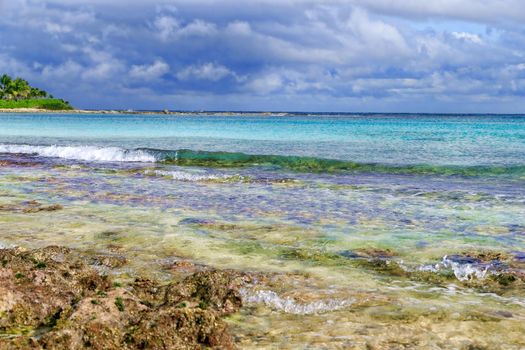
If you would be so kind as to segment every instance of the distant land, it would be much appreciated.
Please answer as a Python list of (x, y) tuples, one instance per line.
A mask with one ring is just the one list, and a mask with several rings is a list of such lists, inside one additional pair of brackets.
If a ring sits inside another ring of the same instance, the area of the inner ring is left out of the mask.
[(252, 115), (279, 116), (301, 115), (305, 116), (310, 115), (356, 115), (383, 116), (387, 115), (398, 116), (414, 115), (418, 116), (423, 115), (462, 115), (466, 116), (497, 115), (521, 116), (524, 114), (512, 113), (424, 113), (402, 112), (387, 113), (377, 112), (319, 112), (275, 111), (258, 111), (254, 110), (246, 111), (239, 111), (235, 110), (229, 111), (195, 110), (174, 110), (170, 109), (154, 110), (112, 109), (76, 109), (67, 101), (61, 98), (56, 98), (44, 90), (31, 86), (26, 79), (18, 77), (14, 78), (4, 73), (0, 78), (0, 113), (62, 113), (64, 112), (76, 114), (130, 114), (153, 115), (159, 114), (182, 115), (202, 115), (225, 116), (239, 115), (248, 116)]
[(13, 78), (6, 74), (3, 74), (0, 78), (0, 109), (11, 111), (18, 111), (61, 110), (59, 111), (74, 109), (66, 100), (55, 98), (47, 92), (38, 88), (32, 86), (25, 80), (19, 77), (13, 79)]

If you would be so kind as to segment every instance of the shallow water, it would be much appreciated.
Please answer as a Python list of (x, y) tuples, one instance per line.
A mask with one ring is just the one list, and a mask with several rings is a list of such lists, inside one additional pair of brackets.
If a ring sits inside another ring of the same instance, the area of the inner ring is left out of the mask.
[[(121, 269), (105, 271), (125, 280), (137, 272), (168, 280), (171, 274), (164, 266), (180, 258), (220, 268), (230, 268), (267, 273), (269, 277), (243, 289), (246, 307), (229, 321), (241, 348), (457, 348), (522, 349), (525, 345), (525, 284), (494, 279), (507, 274), (520, 277), (525, 268), (525, 117), (513, 116), (321, 116), (179, 116), (0, 115), (0, 246), (20, 245), (30, 247), (61, 244), (88, 251), (127, 256), (130, 263)], [(23, 212), (31, 200), (43, 205), (60, 204), (65, 208), (57, 211)]]

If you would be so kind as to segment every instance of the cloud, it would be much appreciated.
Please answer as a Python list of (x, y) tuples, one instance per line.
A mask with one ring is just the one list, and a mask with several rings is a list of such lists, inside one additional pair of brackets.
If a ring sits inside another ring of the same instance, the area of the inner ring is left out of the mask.
[(44, 24), (45, 28), (46, 31), (50, 33), (68, 33), (72, 31), (73, 30), (70, 26), (66, 25), (62, 25), (55, 23), (48, 22)]
[(170, 101), (177, 101), (179, 108), (198, 109), (229, 109), (234, 107), (248, 109), (308, 109), (375, 110), (382, 108), (387, 111), (429, 109), (436, 111), (485, 108), (489, 111), (520, 110), (525, 86), (525, 2), (516, 0), (408, 0), (403, 2), (387, 0), (254, 0), (247, 3), (231, 0), (154, 0), (147, 2), (136, 0), (93, 0), (1, 1), (2, 15), (0, 19), (0, 71), (26, 77), (36, 84), (71, 101), (78, 107), (164, 108)]
[(256, 93), (257, 94), (267, 94), (271, 92), (275, 91), (279, 89), (283, 86), (283, 80), (280, 75), (274, 73), (270, 73), (257, 78), (251, 81), (247, 84), (247, 88)]
[(165, 74), (169, 72), (170, 68), (168, 64), (161, 59), (157, 59), (155, 62), (150, 65), (133, 65), (130, 70), (129, 74), (131, 78), (135, 79), (148, 80), (154, 80), (159, 78)]
[(154, 24), (155, 29), (158, 31), (158, 34), (162, 40), (168, 40), (176, 31), (180, 26), (178, 22), (174, 17), (168, 16), (160, 16), (155, 19)]
[(84, 69), (79, 63), (70, 60), (56, 66), (50, 65), (44, 66), (41, 71), (42, 76), (47, 79), (68, 80), (72, 77), (77, 78), (80, 76)]
[(453, 32), (451, 33), (456, 39), (461, 40), (468, 42), (477, 43), (475, 44), (480, 44), (483, 42), (479, 35), (471, 33), (465, 32)]
[(353, 3), (366, 8), (371, 11), (392, 15), (408, 18), (422, 19), (433, 18), (457, 19), (489, 23), (511, 21), (521, 21), (525, 20), (525, 3), (520, 0), (486, 0), (482, 1), (474, 0), (433, 0), (429, 1), (411, 0), (398, 1), (384, 0), (354, 0)]
[(207, 63), (200, 65), (192, 65), (185, 68), (179, 71), (176, 75), (177, 78), (181, 80), (198, 79), (203, 80), (207, 80), (215, 82), (220, 80), (230, 75), (235, 76), (233, 72), (226, 67), (218, 64), (212, 63)]
[(182, 25), (179, 20), (172, 16), (168, 15), (161, 15), (154, 19), (153, 27), (156, 31), (158, 36), (164, 41), (167, 41), (171, 39), (179, 39), (185, 36), (208, 36), (216, 33), (216, 28), (215, 24), (198, 19), (192, 21), (185, 25)]

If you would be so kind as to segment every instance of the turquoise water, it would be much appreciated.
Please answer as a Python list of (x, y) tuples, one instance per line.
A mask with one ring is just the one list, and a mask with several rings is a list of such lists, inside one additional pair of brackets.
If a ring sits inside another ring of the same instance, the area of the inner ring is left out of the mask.
[[(180, 258), (201, 265), (270, 274), (242, 291), (247, 308), (230, 321), (240, 348), (380, 348), (394, 348), (401, 343), (419, 344), (421, 348), (461, 348), (522, 349), (525, 343), (525, 116), (377, 115), (119, 115), (0, 114), (0, 246), (20, 245), (30, 247), (61, 244), (100, 254), (123, 254), (130, 263), (112, 274), (125, 279), (136, 273), (170, 279), (166, 264)], [(36, 201), (42, 205), (60, 204), (65, 209), (55, 212), (24, 213), (24, 207)]]
[(39, 145), (89, 145), (122, 147), (127, 149), (148, 148), (167, 150), (185, 149), (207, 151), (240, 152), (250, 154), (294, 155), (346, 160), (361, 163), (450, 165), (523, 165), (525, 157), (525, 117), (517, 116), (436, 116), (420, 115), (303, 115), (281, 116), (206, 116), (198, 115), (182, 116), (160, 115), (3, 115), (0, 119), (0, 143), (9, 143)]

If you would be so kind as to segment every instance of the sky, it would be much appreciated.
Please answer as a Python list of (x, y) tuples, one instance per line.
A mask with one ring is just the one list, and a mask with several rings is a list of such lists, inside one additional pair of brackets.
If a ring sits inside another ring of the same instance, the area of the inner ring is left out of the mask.
[(69, 101), (77, 108), (140, 109), (365, 112), (489, 113), (525, 113), (525, 0), (347, 0), (317, 1), (295, 0), (141, 0), (0, 0), (0, 72), (23, 77), (31, 83)]

